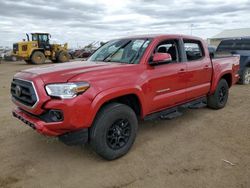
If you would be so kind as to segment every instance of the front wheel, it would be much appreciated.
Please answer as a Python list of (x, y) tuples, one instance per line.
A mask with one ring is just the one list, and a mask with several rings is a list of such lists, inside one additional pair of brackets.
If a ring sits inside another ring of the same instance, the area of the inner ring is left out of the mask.
[(209, 96), (208, 97), (208, 107), (215, 109), (219, 109), (223, 108), (226, 104), (228, 99), (229, 91), (229, 87), (227, 81), (225, 79), (221, 79), (218, 84), (217, 88), (214, 94)]
[(32, 54), (31, 59), (32, 64), (41, 64), (45, 63), (46, 58), (43, 52), (39, 51), (36, 51)]
[(124, 155), (129, 151), (133, 144), (136, 136), (138, 124), (136, 115), (134, 111), (128, 106), (123, 104), (116, 103), (112, 103), (103, 107), (98, 114), (96, 118), (93, 126), (90, 132), (90, 143), (95, 152), (104, 158), (108, 160), (113, 160), (120, 157)]

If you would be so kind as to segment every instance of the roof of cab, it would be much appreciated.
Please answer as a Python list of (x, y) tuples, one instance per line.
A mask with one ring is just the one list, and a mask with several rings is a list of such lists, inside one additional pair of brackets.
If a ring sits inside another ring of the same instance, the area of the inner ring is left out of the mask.
[(147, 34), (143, 35), (136, 35), (124, 37), (121, 38), (128, 39), (133, 38), (131, 39), (138, 38), (148, 38), (152, 39), (159, 38), (182, 38), (191, 39), (202, 40), (201, 38), (193, 36), (188, 35), (176, 34)]
[(44, 34), (49, 35), (49, 33), (31, 33), (32, 35), (35, 34), (41, 34), (39, 35)]

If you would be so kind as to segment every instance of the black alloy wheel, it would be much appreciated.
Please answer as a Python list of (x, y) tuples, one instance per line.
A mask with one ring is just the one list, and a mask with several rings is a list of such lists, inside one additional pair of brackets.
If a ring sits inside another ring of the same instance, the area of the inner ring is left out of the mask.
[(219, 91), (219, 100), (220, 104), (223, 104), (225, 102), (227, 94), (226, 88), (225, 87), (221, 87)]
[(107, 132), (106, 140), (108, 145), (110, 148), (115, 150), (123, 148), (127, 143), (130, 137), (131, 133), (131, 126), (128, 120), (126, 119), (120, 119), (115, 122), (115, 123), (111, 125)]

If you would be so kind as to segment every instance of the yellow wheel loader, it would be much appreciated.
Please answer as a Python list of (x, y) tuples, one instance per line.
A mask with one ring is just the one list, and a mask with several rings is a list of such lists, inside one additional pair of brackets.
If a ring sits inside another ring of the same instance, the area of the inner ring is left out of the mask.
[(19, 58), (24, 59), (27, 64), (41, 64), (45, 63), (46, 60), (50, 60), (53, 62), (65, 62), (69, 61), (69, 57), (70, 57), (67, 51), (67, 43), (63, 45), (57, 44), (50, 44), (49, 38), (50, 40), (51, 36), (49, 33), (31, 33), (31, 39), (30, 41), (30, 37), (27, 33), (27, 41), (23, 40), (22, 42), (14, 43), (13, 46), (13, 55)]

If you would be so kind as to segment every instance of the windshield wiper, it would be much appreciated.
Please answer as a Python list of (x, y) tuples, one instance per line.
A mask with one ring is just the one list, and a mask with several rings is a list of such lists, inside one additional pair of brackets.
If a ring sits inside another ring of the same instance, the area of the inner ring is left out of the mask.
[(103, 59), (102, 61), (107, 62), (106, 60), (109, 58), (113, 57), (120, 49), (125, 48), (130, 42), (131, 44), (131, 40), (128, 41), (121, 46), (115, 51), (114, 52), (109, 54), (104, 58)]

